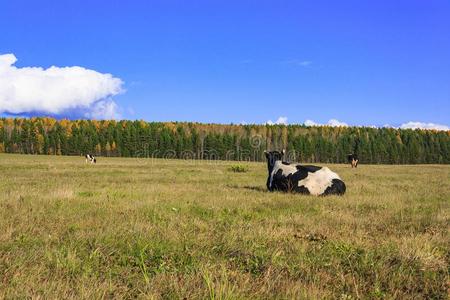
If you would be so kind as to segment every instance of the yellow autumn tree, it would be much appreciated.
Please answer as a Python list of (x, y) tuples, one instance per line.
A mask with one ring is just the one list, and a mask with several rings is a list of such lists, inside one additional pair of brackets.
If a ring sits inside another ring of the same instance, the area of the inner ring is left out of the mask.
[(110, 156), (111, 150), (111, 146), (108, 141), (105, 146), (106, 156)]
[(117, 155), (116, 150), (117, 152), (117, 147), (115, 141), (113, 141), (111, 145), (111, 152), (113, 156)]

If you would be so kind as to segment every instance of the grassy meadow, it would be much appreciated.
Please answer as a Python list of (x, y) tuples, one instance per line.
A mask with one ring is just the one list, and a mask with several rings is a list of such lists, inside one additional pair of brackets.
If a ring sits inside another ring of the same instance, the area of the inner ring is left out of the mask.
[(265, 163), (241, 163), (245, 166), (243, 172), (232, 172), (233, 162), (211, 162), (122, 158), (99, 158), (97, 165), (85, 164), (83, 157), (4, 155), (0, 156), (0, 298), (59, 298), (235, 299), (449, 299), (450, 234), (450, 165), (360, 165), (356, 170), (347, 165), (330, 165), (347, 184), (347, 192), (344, 196), (318, 197), (266, 192), (267, 171)]

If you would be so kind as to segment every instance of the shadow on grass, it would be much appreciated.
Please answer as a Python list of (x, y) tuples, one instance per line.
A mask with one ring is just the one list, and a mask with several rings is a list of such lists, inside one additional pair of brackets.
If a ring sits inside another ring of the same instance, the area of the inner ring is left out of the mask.
[(264, 192), (264, 193), (268, 192), (267, 188), (260, 186), (244, 186), (232, 185), (227, 186), (234, 189), (244, 190), (243, 189), (255, 191), (260, 192)]

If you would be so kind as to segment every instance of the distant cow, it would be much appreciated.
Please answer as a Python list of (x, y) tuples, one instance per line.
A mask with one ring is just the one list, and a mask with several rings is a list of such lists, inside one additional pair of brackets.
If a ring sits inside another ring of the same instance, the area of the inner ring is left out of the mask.
[(90, 154), (86, 154), (85, 156), (86, 160), (86, 163), (90, 162), (91, 164), (95, 164), (96, 162), (96, 158), (92, 155)]
[(358, 162), (359, 161), (357, 155), (355, 154), (348, 154), (347, 159), (348, 157), (348, 163), (350, 163), (352, 167), (357, 168)]
[(341, 195), (345, 193), (346, 189), (345, 183), (341, 180), (339, 176), (326, 167), (313, 166), (309, 165), (296, 165), (283, 161), (285, 150), (281, 152), (277, 151), (265, 151), (268, 167), (268, 171), (267, 188), (271, 191), (279, 190), (280, 191), (302, 193), (300, 194), (323, 195), (329, 195), (333, 194), (337, 195)]

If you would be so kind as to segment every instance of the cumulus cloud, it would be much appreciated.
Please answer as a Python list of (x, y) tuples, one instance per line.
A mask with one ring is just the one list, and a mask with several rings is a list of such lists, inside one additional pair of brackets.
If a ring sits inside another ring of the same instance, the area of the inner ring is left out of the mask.
[(450, 130), (450, 127), (445, 125), (437, 124), (433, 123), (415, 122), (410, 121), (399, 126), (401, 127), (398, 128), (405, 129), (430, 129), (447, 131)]
[(319, 126), (321, 125), (313, 121), (308, 119), (308, 121), (307, 119), (304, 123), (305, 126)]
[(274, 122), (271, 120), (269, 120), (265, 123), (268, 125), (286, 125), (288, 124), (287, 120), (289, 119), (286, 117), (281, 116)]
[(309, 119), (304, 122), (305, 127), (306, 126), (322, 126), (341, 127), (348, 127), (348, 124), (344, 122), (342, 122), (336, 119), (330, 119), (327, 123), (323, 124), (318, 123)]
[(123, 91), (122, 87), (123, 83), (121, 79), (114, 77), (110, 74), (103, 73), (77, 66), (69, 67), (59, 67), (53, 66), (46, 69), (39, 67), (27, 67), (19, 68), (14, 65), (17, 60), (14, 54), (0, 55), (0, 113), (19, 115), (32, 115), (69, 116), (101, 119), (120, 118), (119, 108), (112, 98)]
[(344, 122), (339, 121), (336, 119), (330, 119), (327, 124), (328, 126), (337, 127), (348, 127), (348, 124)]

